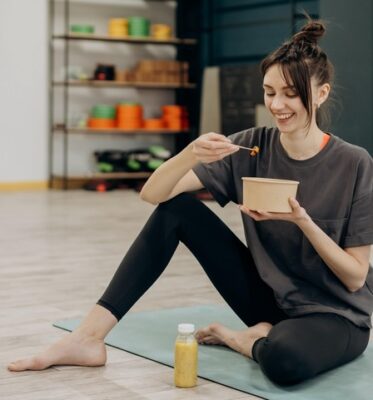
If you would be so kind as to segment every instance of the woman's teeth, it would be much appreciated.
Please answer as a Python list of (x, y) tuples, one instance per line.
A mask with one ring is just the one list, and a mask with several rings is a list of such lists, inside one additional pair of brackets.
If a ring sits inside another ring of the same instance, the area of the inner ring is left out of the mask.
[(289, 114), (276, 115), (276, 117), (280, 120), (286, 120), (293, 116), (295, 114), (291, 113)]

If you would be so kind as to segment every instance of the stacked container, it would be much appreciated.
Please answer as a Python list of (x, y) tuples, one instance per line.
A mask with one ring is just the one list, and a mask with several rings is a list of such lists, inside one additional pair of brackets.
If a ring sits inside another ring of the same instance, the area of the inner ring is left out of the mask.
[(102, 105), (97, 105), (93, 107), (91, 112), (91, 116), (88, 121), (88, 127), (92, 128), (101, 129), (110, 129), (116, 127), (116, 112), (115, 107), (109, 105), (105, 105), (101, 104)]
[(124, 18), (113, 18), (109, 20), (108, 27), (108, 32), (109, 36), (116, 37), (124, 37), (128, 36), (129, 31), (128, 30), (128, 20)]
[(154, 24), (151, 26), (152, 36), (152, 37), (158, 39), (162, 40), (166, 40), (171, 38), (172, 31), (170, 26), (165, 24)]
[(117, 127), (121, 129), (139, 129), (143, 127), (143, 108), (140, 104), (124, 102), (117, 105)]
[(134, 16), (129, 18), (128, 23), (129, 21), (128, 27), (129, 25), (129, 34), (130, 36), (141, 37), (148, 37), (150, 34), (150, 22), (147, 18)]
[(154, 130), (160, 130), (165, 128), (165, 124), (163, 119), (161, 118), (152, 118), (144, 120), (144, 127), (145, 129)]
[(185, 106), (171, 105), (167, 105), (162, 107), (163, 116), (162, 117), (166, 128), (174, 130), (181, 130), (189, 128), (189, 122), (186, 108)]
[(75, 24), (70, 26), (70, 32), (76, 34), (92, 34), (95, 32), (95, 28), (93, 25), (83, 24)]

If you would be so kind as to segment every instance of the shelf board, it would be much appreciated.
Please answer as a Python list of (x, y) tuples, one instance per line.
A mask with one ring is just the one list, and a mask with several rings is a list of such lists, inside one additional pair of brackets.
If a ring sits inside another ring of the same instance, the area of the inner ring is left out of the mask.
[[(125, 135), (125, 134), (129, 135), (134, 134), (144, 134), (149, 135), (158, 134), (183, 134), (191, 132), (187, 129), (181, 130), (174, 130), (165, 128), (161, 130), (150, 129), (146, 129), (128, 130), (118, 128), (106, 129), (98, 128), (100, 129), (94, 128), (73, 128), (71, 127), (66, 130), (68, 132), (66, 133), (77, 134), (91, 133), (96, 134), (121, 134)], [(56, 132), (61, 132), (62, 134), (65, 130), (63, 126), (55, 126), (53, 130)]]
[(62, 34), (58, 35), (52, 35), (52, 39), (73, 40), (97, 41), (110, 42), (140, 44), (150, 44), (173, 45), (195, 45), (198, 41), (195, 39), (181, 39), (177, 38), (163, 39), (157, 39), (150, 37), (119, 37), (113, 37), (106, 35), (82, 34)]
[[(151, 172), (117, 172), (113, 173), (94, 173), (85, 175), (75, 176), (71, 176), (66, 179), (69, 181), (80, 181), (84, 180), (105, 179), (141, 179), (148, 178), (151, 174)], [(53, 175), (53, 179), (61, 180), (65, 179), (60, 175)]]
[[(119, 172), (115, 173), (93, 173), (84, 175), (76, 176), (71, 176), (67, 177), (66, 182), (66, 189), (82, 189), (86, 183), (96, 180), (115, 180), (119, 179), (126, 180), (140, 180), (147, 179), (151, 174), (151, 172)], [(65, 181), (63, 175), (53, 175), (50, 182), (51, 188), (60, 190), (65, 188)]]
[[(94, 6), (113, 7), (118, 6), (123, 7), (123, 5), (128, 6), (138, 6), (138, 0), (127, 0), (124, 4), (123, 0), (70, 0), (70, 3), (82, 5)], [(144, 0), (145, 2), (149, 2), (170, 3), (174, 3), (178, 0)], [(53, 0), (58, 3), (63, 3), (64, 0)]]
[(80, 87), (103, 88), (110, 87), (117, 88), (121, 88), (125, 87), (147, 89), (176, 89), (180, 88), (189, 89), (195, 89), (197, 84), (191, 83), (185, 83), (181, 84), (175, 83), (146, 82), (133, 82), (111, 81), (89, 80), (71, 80), (66, 82), (64, 81), (54, 81), (52, 85), (59, 86), (63, 86), (66, 84), (72, 87)]

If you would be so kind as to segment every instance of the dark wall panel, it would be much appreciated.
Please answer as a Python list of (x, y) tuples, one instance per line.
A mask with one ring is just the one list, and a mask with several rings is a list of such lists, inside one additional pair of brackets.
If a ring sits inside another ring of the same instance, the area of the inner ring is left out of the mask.
[(215, 29), (232, 27), (236, 26), (252, 24), (259, 25), (263, 23), (267, 24), (274, 20), (283, 19), (288, 20), (291, 12), (290, 4), (283, 4), (270, 7), (270, 13), (268, 7), (235, 9), (231, 11), (214, 12), (214, 23)]
[(323, 47), (336, 67), (336, 97), (342, 107), (338, 107), (339, 112), (334, 112), (332, 129), (336, 135), (368, 149), (373, 155), (373, 55), (373, 0), (344, 0), (341, 8), (341, 0), (320, 0), (320, 11), (321, 17), (329, 21), (328, 31), (322, 43)]
[(217, 7), (226, 7), (226, 8), (238, 6), (254, 6), (258, 5), (263, 6), (272, 6), (273, 4), (280, 3), (284, 3), (284, 0), (215, 0), (214, 3)]
[(304, 20), (301, 14), (304, 10), (312, 15), (317, 15), (318, 9), (318, 0), (306, 0), (300, 1), (292, 0), (203, 0), (201, 5), (203, 16), (203, 36), (202, 56), (206, 65), (228, 65), (236, 63), (256, 63), (290, 37), (296, 24), (302, 24)]
[(263, 56), (274, 49), (274, 36), (279, 43), (280, 43), (288, 37), (291, 31), (291, 27), (289, 21), (283, 22), (274, 22), (270, 25), (253, 25), (241, 26), (236, 28), (224, 29), (218, 30), (214, 38), (214, 54), (217, 61), (223, 62), (227, 59), (235, 57), (240, 57)]
[(315, 0), (311, 1), (297, 1), (295, 5), (295, 8), (297, 13), (301, 13), (305, 10), (307, 13), (312, 14), (318, 14), (319, 10), (319, 0)]

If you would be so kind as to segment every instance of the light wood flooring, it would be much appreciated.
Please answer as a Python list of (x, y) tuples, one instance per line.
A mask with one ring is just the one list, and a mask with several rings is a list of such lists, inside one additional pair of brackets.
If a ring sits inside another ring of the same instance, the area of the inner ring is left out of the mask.
[[(126, 251), (155, 207), (140, 200), (137, 193), (130, 191), (119, 191), (104, 193), (77, 191), (53, 191), (47, 192), (0, 193), (1, 252), (0, 259), (0, 400), (106, 400), (140, 400), (144, 399), (159, 400), (219, 399), (223, 400), (256, 399), (256, 397), (201, 379), (195, 389), (176, 389), (173, 385), (173, 369), (113, 348), (108, 347), (108, 362), (106, 366), (97, 368), (69, 367), (54, 367), (41, 372), (12, 373), (6, 370), (7, 363), (15, 359), (36, 353), (66, 333), (52, 326), (53, 321), (83, 316), (99, 298)], [(223, 301), (188, 250), (181, 245), (164, 274), (133, 308), (130, 312), (145, 310), (202, 304), (217, 304)], [(222, 218), (242, 240), (243, 235), (239, 213), (235, 205), (231, 204), (222, 209), (216, 203), (208, 202), (208, 206)]]

